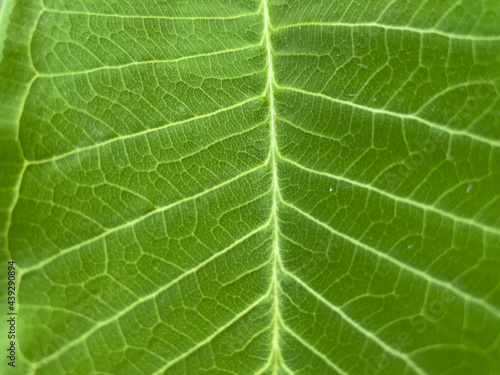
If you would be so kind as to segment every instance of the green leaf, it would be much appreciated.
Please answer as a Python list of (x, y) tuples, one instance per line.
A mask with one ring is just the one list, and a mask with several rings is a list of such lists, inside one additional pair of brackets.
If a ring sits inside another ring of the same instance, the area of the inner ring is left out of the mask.
[[(1, 260), (16, 260), (16, 369), (8, 368), (5, 356), (0, 370), (23, 374), (499, 374), (500, 362), (500, 3), (496, 0), (339, 0), (185, 0), (117, 1), (97, 0), (6, 0), (2, 8), (0, 34), (0, 232)], [(6, 283), (2, 284), (2, 301), (6, 301)], [(8, 347), (3, 329), (2, 350)]]

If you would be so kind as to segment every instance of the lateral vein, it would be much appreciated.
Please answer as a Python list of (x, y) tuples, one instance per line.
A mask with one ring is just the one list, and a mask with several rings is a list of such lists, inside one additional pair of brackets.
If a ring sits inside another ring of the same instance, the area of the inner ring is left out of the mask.
[[(118, 319), (122, 316), (131, 311), (137, 306), (155, 297), (172, 286), (178, 284), (181, 280), (197, 271), (245, 241), (254, 235), (266, 228), (268, 224), (266, 224), (254, 230), (231, 244), (224, 249), (216, 253), (207, 259), (191, 269), (178, 276), (173, 280), (150, 294), (138, 299), (121, 311), (107, 319), (98, 323), (92, 328), (77, 338), (50, 355), (37, 362), (33, 362), (34, 367), (38, 368), (43, 365), (52, 361), (74, 346), (90, 337), (94, 332)], [(262, 297), (241, 313), (236, 316), (230, 323), (241, 316), (262, 301), (266, 296)], [(222, 328), (227, 327), (229, 323), (222, 327)], [(220, 332), (219, 328), (216, 332)]]
[(283, 25), (278, 27), (274, 30), (311, 26), (328, 27), (349, 27), (353, 28), (364, 27), (370, 27), (381, 28), (387, 30), (408, 32), (417, 33), (423, 35), (430, 34), (434, 34), (453, 39), (475, 41), (496, 41), (500, 40), (500, 36), (484, 35), (476, 35), (456, 34), (432, 28), (424, 29), (406, 26), (401, 26), (382, 24), (374, 22), (360, 23), (330, 22), (305, 22), (303, 23), (298, 23)]
[(378, 188), (369, 184), (363, 183), (344, 177), (325, 172), (323, 172), (309, 168), (286, 157), (280, 156), (281, 159), (290, 164), (300, 169), (310, 173), (320, 175), (350, 184), (366, 190), (372, 191), (398, 202), (404, 203), (421, 209), (424, 211), (430, 211), (447, 218), (455, 222), (459, 222), (468, 225), (473, 226), (483, 231), (495, 234), (500, 236), (500, 230), (496, 228), (476, 221), (471, 219), (458, 216), (449, 213), (437, 207), (394, 194)]
[(283, 328), (292, 336), (309, 350), (314, 353), (314, 354), (320, 358), (341, 375), (349, 375), (346, 372), (333, 362), (324, 354), (314, 347), (314, 346), (307, 342), (300, 336), (291, 329), (285, 325), (283, 323)]
[(218, 110), (205, 114), (192, 117), (187, 119), (166, 124), (156, 128), (147, 129), (136, 133), (118, 136), (102, 142), (93, 144), (89, 146), (75, 149), (71, 151), (61, 154), (46, 159), (27, 161), (27, 165), (33, 165), (47, 163), (59, 160), (60, 159), (89, 150), (101, 147), (108, 144), (118, 141), (121, 141), (143, 135), (160, 131), (170, 127), (184, 124), (206, 118), (209, 118), (223, 112), (224, 112), (243, 106), (262, 97), (260, 96), (256, 96), (230, 106), (218, 109)]
[(435, 129), (449, 133), (451, 135), (466, 136), (477, 141), (488, 144), (492, 147), (500, 147), (500, 140), (490, 139), (480, 135), (461, 130), (451, 129), (445, 126), (436, 124), (414, 114), (404, 114), (382, 109), (373, 108), (351, 102), (331, 97), (321, 93), (312, 92), (298, 88), (289, 86), (279, 86), (280, 89), (291, 91), (310, 96), (317, 97), (337, 103), (373, 113), (374, 114), (380, 114), (398, 118), (405, 120), (414, 120)]
[(293, 279), (313, 296), (340, 316), (344, 320), (366, 337), (374, 342), (390, 354), (401, 359), (419, 375), (427, 375), (408, 355), (400, 352), (389, 345), (382, 340), (373, 333), (368, 330), (355, 321), (342, 310), (334, 305), (313, 289), (306, 284), (305, 282), (295, 275), (285, 270), (284, 272)]
[(247, 13), (230, 16), (224, 16), (220, 17), (212, 16), (189, 17), (179, 16), (146, 15), (116, 14), (112, 14), (93, 12), (88, 12), (68, 10), (61, 10), (49, 8), (45, 8), (42, 10), (46, 13), (50, 13), (68, 15), (77, 15), (114, 18), (133, 19), (139, 20), (146, 19), (173, 20), (187, 21), (200, 20), (231, 20), (253, 16), (257, 15), (259, 13)]
[(204, 196), (225, 186), (264, 167), (266, 164), (257, 166), (221, 183), (192, 196), (184, 198), (168, 205), (154, 210), (131, 221), (108, 230), (98, 235), (83, 242), (74, 245), (62, 250), (55, 254), (32, 266), (20, 269), (19, 274), (19, 278), (28, 273), (41, 268), (52, 262), (56, 259), (66, 254), (102, 239), (106, 238), (109, 235), (129, 227), (133, 227), (138, 223), (143, 221), (149, 217), (159, 213), (164, 212), (174, 207), (201, 197)]
[(290, 203), (282, 201), (283, 204), (293, 209), (306, 218), (329, 231), (333, 234), (350, 242), (356, 246), (360, 247), (373, 254), (392, 263), (401, 269), (403, 269), (425, 280), (430, 283), (452, 291), (456, 295), (460, 296), (463, 300), (468, 301), (482, 307), (495, 317), (500, 318), (500, 310), (486, 301), (467, 293), (450, 283), (436, 278), (428, 274), (421, 270), (408, 265), (395, 258), (369, 246), (364, 243), (338, 231), (334, 229), (325, 223), (319, 220)]
[(45, 77), (52, 78), (57, 77), (72, 76), (76, 75), (93, 73), (98, 71), (107, 70), (118, 70), (133, 66), (137, 66), (150, 64), (169, 63), (177, 63), (181, 61), (205, 57), (221, 55), (227, 53), (232, 53), (236, 52), (249, 50), (253, 48), (257, 48), (261, 47), (261, 43), (236, 48), (217, 51), (205, 53), (201, 53), (188, 56), (183, 56), (175, 59), (157, 60), (138, 61), (134, 62), (127, 63), (119, 65), (109, 66), (102, 66), (95, 68), (84, 70), (72, 72), (50, 73), (42, 73), (38, 72), (36, 77)]

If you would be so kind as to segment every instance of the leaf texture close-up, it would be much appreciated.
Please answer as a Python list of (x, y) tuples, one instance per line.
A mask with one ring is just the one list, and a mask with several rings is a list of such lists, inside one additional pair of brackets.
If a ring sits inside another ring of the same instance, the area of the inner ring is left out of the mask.
[[(2, 315), (2, 374), (231, 374), (500, 375), (500, 4), (499, 0), (3, 0), (0, 18), (0, 240)], [(16, 311), (15, 367), (7, 364), (7, 263), (15, 260)]]

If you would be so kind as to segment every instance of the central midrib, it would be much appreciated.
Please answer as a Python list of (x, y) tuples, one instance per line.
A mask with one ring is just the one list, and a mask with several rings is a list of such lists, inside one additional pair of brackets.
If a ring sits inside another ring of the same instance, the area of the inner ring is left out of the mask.
[(273, 315), (272, 319), (273, 323), (272, 346), (268, 365), (272, 360), (273, 374), (278, 372), (281, 360), (281, 356), (279, 344), (279, 317), (280, 313), (279, 308), (279, 293), (278, 270), (280, 258), (279, 249), (279, 232), (277, 210), (279, 195), (279, 190), (277, 168), (277, 162), (278, 152), (276, 139), (275, 122), (274, 95), (274, 77), (272, 57), (271, 32), (271, 25), (268, 6), (268, 0), (262, 0), (262, 5), (264, 28), (263, 41), (266, 47), (267, 57), (267, 72), (268, 70), (266, 93), (269, 98), (270, 145), (270, 159), (272, 174), (272, 204), (270, 224), (273, 226), (272, 257), (272, 286), (271, 284), (273, 299), (272, 303), (273, 311)]

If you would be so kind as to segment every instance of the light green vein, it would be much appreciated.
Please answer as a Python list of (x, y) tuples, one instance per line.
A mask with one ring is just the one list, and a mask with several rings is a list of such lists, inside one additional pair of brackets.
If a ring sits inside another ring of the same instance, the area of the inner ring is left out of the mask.
[(279, 186), (277, 166), (278, 149), (275, 124), (274, 84), (275, 86), (272, 53), (271, 31), (272, 27), (269, 15), (268, 0), (262, 0), (261, 6), (263, 14), (263, 23), (264, 27), (263, 32), (266, 51), (268, 75), (266, 92), (269, 98), (270, 136), (270, 147), (272, 178), (272, 200), (271, 217), (273, 228), (273, 243), (272, 247), (273, 253), (272, 279), (273, 301), (273, 322), (272, 345), (269, 361), (272, 362), (272, 371), (273, 375), (277, 375), (279, 371), (280, 365), (284, 362), (282, 357), (280, 345), (279, 320), (280, 312), (278, 263), (280, 255), (279, 238), (278, 204), (279, 192)]
[(177, 201), (164, 207), (159, 208), (124, 224), (105, 231), (97, 236), (62, 250), (55, 254), (34, 265), (19, 270), (19, 278), (28, 273), (41, 268), (52, 262), (62, 256), (75, 250), (104, 238), (111, 234), (135, 225), (156, 214), (167, 211), (184, 203), (195, 200), (221, 188), (250, 174), (265, 167), (268, 164), (263, 164), (246, 171), (230, 179), (194, 195)]
[(365, 106), (351, 102), (331, 97), (327, 95), (313, 92), (289, 86), (278, 86), (278, 89), (286, 90), (296, 92), (301, 94), (320, 98), (340, 104), (345, 105), (375, 114), (379, 114), (399, 118), (403, 120), (413, 120), (424, 124), (432, 128), (449, 133), (451, 135), (462, 136), (466, 136), (472, 139), (489, 145), (493, 147), (500, 147), (500, 141), (491, 139), (472, 133), (462, 130), (451, 129), (445, 126), (438, 125), (430, 121), (417, 116), (414, 114), (406, 114), (394, 112), (382, 109), (378, 109)]
[(340, 374), (344, 375), (348, 375), (348, 373), (347, 373), (339, 367), (333, 362), (325, 355), (318, 350), (312, 345), (308, 343), (301, 337), (291, 329), (284, 324), (282, 324), (282, 327), (293, 337), (303, 345), (310, 351), (320, 358), (336, 371)]
[(336, 236), (342, 238), (359, 247), (364, 249), (380, 258), (384, 259), (395, 265), (401, 269), (403, 269), (431, 283), (440, 287), (451, 291), (456, 295), (460, 296), (463, 300), (474, 304), (481, 307), (495, 317), (500, 319), (500, 310), (488, 302), (477, 297), (469, 294), (460, 289), (459, 289), (449, 282), (444, 281), (437, 279), (421, 270), (408, 265), (395, 258), (392, 257), (385, 253), (371, 247), (358, 240), (351, 237), (334, 229), (330, 226), (317, 219), (311, 215), (288, 202), (283, 201), (283, 204), (293, 209), (311, 221), (324, 228)]
[[(9, 244), (9, 238), (8, 233), (10, 229), (12, 222), (12, 217), (14, 210), (19, 198), (20, 191), (21, 185), (27, 166), (26, 160), (24, 161), (15, 184), (13, 187), (14, 194), (11, 203), (10, 207), (8, 209), (9, 215), (8, 213), (7, 224), (5, 227), (5, 232), (6, 236), (5, 245), (7, 254), (9, 259), (12, 258), (10, 253)], [(24, 108), (26, 104), (27, 98), (31, 89), (32, 85), (36, 78), (33, 76), (27, 85), (21, 105), (18, 111), (17, 119), (16, 136), (17, 140), (19, 137), (19, 131), (20, 121)], [(34, 32), (36, 27), (32, 29), (32, 35)]]
[(295, 373), (285, 364), (287, 363), (282, 362), (281, 367), (282, 368), (289, 374), (291, 375), (295, 375)]
[(388, 353), (402, 360), (419, 375), (427, 375), (409, 356), (396, 350), (371, 332), (366, 329), (346, 314), (339, 308), (331, 303), (309, 286), (297, 276), (285, 270), (284, 272), (293, 279), (317, 299), (327, 306), (344, 320), (357, 330), (367, 337), (367, 338), (376, 343)]
[(33, 165), (52, 162), (69, 156), (75, 154), (101, 147), (108, 144), (115, 142), (137, 137), (143, 135), (160, 131), (170, 127), (179, 125), (195, 121), (206, 118), (209, 118), (223, 112), (229, 111), (242, 106), (258, 99), (262, 99), (262, 96), (256, 96), (235, 104), (217, 110), (206, 114), (196, 116), (183, 120), (166, 124), (162, 126), (145, 130), (135, 133), (112, 138), (103, 142), (97, 143), (90, 146), (75, 149), (66, 153), (57, 155), (51, 158), (37, 160), (27, 161), (27, 165)]
[(344, 177), (312, 169), (280, 155), (281, 159), (296, 167), (313, 174), (321, 175), (326, 177), (345, 182), (351, 185), (354, 185), (363, 189), (372, 191), (396, 201), (417, 207), (425, 211), (431, 211), (441, 216), (446, 217), (455, 222), (459, 222), (471, 226), (473, 226), (485, 232), (494, 233), (492, 234), (500, 235), (500, 229), (481, 223), (475, 221), (471, 219), (461, 217), (445, 211), (434, 206), (423, 203), (407, 198), (398, 196), (368, 184), (363, 183)]
[(14, 186), (13, 185), (12, 191), (14, 191), (14, 194), (12, 198), (11, 203), (6, 212), (8, 212), (7, 219), (7, 223), (5, 226), (4, 235), (5, 233), (5, 248), (7, 253), (8, 259), (12, 259), (9, 246), (9, 238), (8, 234), (12, 223), (12, 218), (15, 207), (19, 199), (20, 193), (21, 183), (23, 179), (24, 174), (26, 170), (26, 163), (23, 163), (22, 167), (19, 173), (19, 175)]
[(71, 213), (84, 219), (96, 226), (102, 230), (106, 229), (102, 224), (92, 217), (85, 213), (81, 211), (76, 210), (70, 207), (57, 203), (53, 201), (49, 201), (41, 199), (36, 199), (32, 197), (19, 194), (19, 198), (25, 200), (30, 201), (35, 203), (39, 203), (47, 205), (47, 206), (56, 207), (67, 212), (67, 213)]
[(263, 301), (270, 296), (266, 294), (253, 303), (244, 310), (238, 314), (232, 319), (219, 328), (209, 336), (205, 339), (197, 344), (187, 351), (181, 355), (170, 361), (164, 366), (152, 374), (155, 375), (164, 374), (167, 370), (180, 361), (184, 359), (197, 350), (205, 345), (209, 343), (216, 337), (225, 330), (238, 321), (256, 307)]
[[(7, 223), (5, 227), (5, 232), (6, 236), (5, 245), (7, 254), (10, 260), (11, 256), (9, 245), (9, 238), (8, 233), (10, 229), (12, 222), (12, 218), (15, 207), (18, 201), (22, 182), (27, 166), (26, 160), (24, 161), (17, 180), (13, 188), (14, 194), (11, 203), (10, 207), (8, 208), (9, 212), (7, 219)], [(33, 84), (36, 79), (36, 76), (32, 76), (26, 87), (21, 104), (18, 110), (16, 117), (17, 118), (16, 125), (15, 137), (19, 140), (19, 132), (20, 122), (26, 103), (29, 93)], [(35, 31), (38, 25), (42, 12), (39, 13), (30, 32), (30, 45)], [(33, 64), (33, 60), (31, 56), (31, 50), (29, 49), (29, 56), (31, 64)]]
[[(94, 333), (103, 327), (115, 321), (127, 313), (131, 311), (137, 306), (158, 296), (158, 295), (172, 286), (177, 284), (186, 277), (196, 272), (206, 265), (210, 263), (214, 260), (225, 254), (238, 245), (241, 244), (251, 237), (268, 227), (269, 223), (268, 223), (256, 229), (237, 240), (222, 250), (213, 255), (188, 271), (180, 275), (154, 292), (147, 295), (137, 300), (116, 314), (105, 320), (98, 323), (92, 328), (76, 339), (63, 346), (50, 355), (45, 357), (39, 361), (33, 363), (34, 368), (36, 369), (58, 358), (64, 353), (76, 345), (84, 341)], [(268, 296), (263, 296), (234, 318), (231, 322), (238, 319), (249, 311)], [(223, 326), (227, 327), (229, 323)]]
[(370, 27), (381, 28), (386, 30), (416, 33), (423, 35), (432, 34), (443, 36), (451, 39), (455, 39), (471, 41), (500, 41), (500, 36), (494, 35), (478, 35), (456, 34), (432, 28), (423, 29), (407, 26), (388, 25), (371, 22), (372, 23), (356, 23), (334, 22), (305, 22), (301, 23), (296, 23), (284, 25), (275, 28), (274, 30), (313, 26), (312, 27), (318, 26), (321, 27), (346, 27), (357, 28)]
[(154, 15), (128, 14), (130, 15), (122, 14), (110, 14), (104, 13), (90, 12), (67, 10), (61, 10), (48, 8), (44, 8), (43, 11), (45, 13), (52, 13), (66, 15), (80, 15), (92, 17), (108, 17), (113, 18), (134, 19), (138, 20), (145, 19), (174, 20), (188, 21), (203, 20), (210, 20), (214, 21), (221, 20), (231, 20), (253, 16), (258, 15), (258, 12), (241, 14), (230, 16), (210, 16), (202, 17), (174, 16)]
[(216, 56), (228, 53), (235, 53), (249, 50), (253, 48), (259, 48), (263, 46), (260, 42), (259, 44), (249, 45), (241, 47), (205, 53), (201, 53), (188, 56), (184, 56), (174, 59), (157, 60), (137, 61), (119, 65), (107, 66), (103, 66), (91, 69), (71, 72), (51, 73), (45, 73), (37, 72), (37, 77), (47, 77), (51, 78), (69, 76), (92, 73), (105, 70), (121, 70), (125, 68), (144, 65), (153, 64), (176, 63), (181, 61), (213, 56)]

